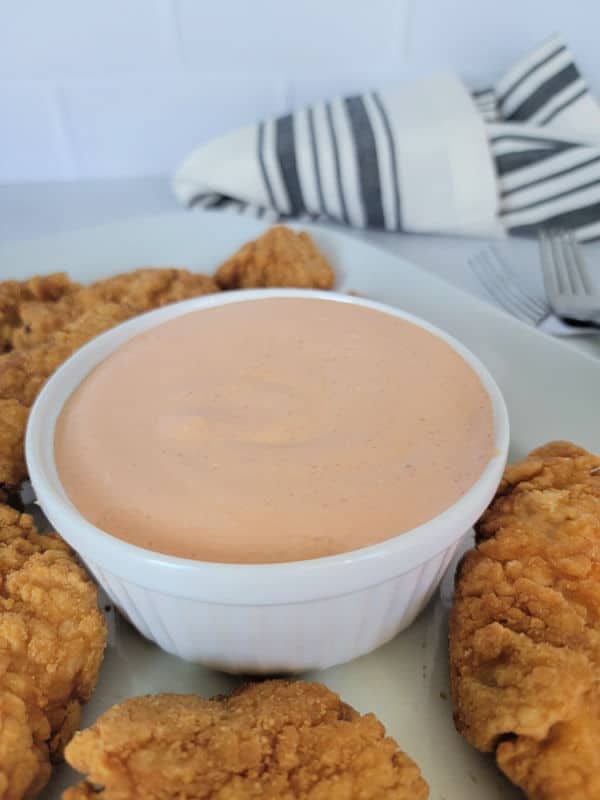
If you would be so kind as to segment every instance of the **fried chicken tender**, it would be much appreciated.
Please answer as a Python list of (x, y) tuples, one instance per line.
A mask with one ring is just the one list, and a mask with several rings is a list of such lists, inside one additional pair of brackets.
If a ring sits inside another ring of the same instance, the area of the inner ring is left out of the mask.
[(17, 696), (0, 688), (0, 799), (5, 800), (20, 800), (20, 798), (33, 798), (44, 788), (51, 774), (51, 769), (46, 742), (50, 735), (49, 723), (43, 713), (38, 709), (28, 706)]
[[(26, 468), (24, 454), (24, 438), (29, 409), (16, 399), (0, 399), (0, 484), (4, 483), (10, 487), (16, 487), (26, 473)], [(0, 499), (4, 499), (5, 491)]]
[(209, 276), (192, 273), (185, 269), (165, 268), (142, 268), (93, 283), (66, 294), (57, 303), (47, 303), (37, 298), (21, 303), (19, 311), (21, 324), (13, 333), (12, 342), (15, 348), (29, 347), (45, 342), (50, 334), (101, 305), (117, 303), (130, 309), (131, 316), (181, 300), (218, 291), (218, 287)]
[(89, 697), (95, 685), (106, 642), (106, 625), (97, 607), (97, 590), (64, 542), (55, 534), (41, 535), (37, 532), (32, 517), (0, 504), (0, 800), (17, 800), (34, 797), (44, 786), (50, 774), (50, 759), (61, 757), (63, 748), (78, 726), (80, 707)]
[(131, 316), (129, 308), (116, 304), (106, 304), (88, 312), (48, 338), (46, 342), (30, 349), (12, 351), (0, 356), (0, 485), (17, 486), (26, 476), (24, 453), (24, 437), (29, 410), (38, 392), (52, 372), (82, 345), (96, 336)]
[(507, 468), (496, 497), (477, 525), (478, 546), (467, 554), (459, 568), (449, 631), (451, 680), (457, 730), (477, 749), (495, 752), (499, 768), (533, 800), (589, 800), (600, 797), (600, 458), (568, 442), (553, 442), (532, 452), (526, 459)]
[(20, 310), (23, 304), (32, 302), (45, 305), (52, 304), (78, 288), (78, 284), (71, 282), (66, 273), (57, 273), (45, 276), (38, 276), (21, 282), (15, 280), (0, 282), (0, 353), (12, 349), (14, 332), (22, 325)]
[(246, 686), (229, 696), (206, 700), (196, 696), (167, 694), (134, 698), (110, 709), (90, 728), (75, 735), (64, 753), (69, 764), (90, 777), (63, 794), (64, 800), (168, 800), (297, 800), (423, 800), (429, 793), (416, 765), (399, 749), (372, 713), (362, 716), (321, 684), (273, 680)]
[(113, 326), (129, 318), (132, 314), (127, 307), (115, 303), (102, 305), (89, 311), (69, 324), (62, 330), (55, 331), (45, 342), (31, 349), (17, 350), (0, 356), (0, 398), (17, 401), (26, 407), (31, 406), (46, 379), (76, 350), (88, 341)]
[[(64, 361), (85, 343), (119, 323), (147, 310), (180, 300), (218, 291), (216, 284), (206, 276), (175, 269), (145, 269), (122, 275), (71, 292), (55, 303), (34, 303), (25, 306), (22, 312), (27, 320), (27, 335), (19, 328), (13, 338), (18, 347), (11, 352), (0, 355), (0, 485), (17, 486), (26, 476), (24, 453), (24, 435), (29, 409), (46, 380)], [(19, 330), (26, 339), (16, 337)], [(34, 307), (35, 315), (28, 317)]]
[(222, 289), (231, 289), (265, 287), (287, 287), (329, 289), (334, 285), (335, 273), (325, 256), (321, 253), (308, 233), (303, 231), (297, 233), (284, 226), (275, 226), (254, 241), (249, 242), (219, 267), (215, 275), (216, 282)]

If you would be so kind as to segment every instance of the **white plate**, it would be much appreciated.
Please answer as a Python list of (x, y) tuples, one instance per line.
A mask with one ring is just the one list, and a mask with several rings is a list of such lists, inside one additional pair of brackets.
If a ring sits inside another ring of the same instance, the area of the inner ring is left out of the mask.
[[(510, 415), (512, 435), (511, 458), (520, 457), (530, 449), (551, 439), (566, 438), (600, 452), (600, 430), (594, 405), (600, 395), (600, 363), (528, 327), (420, 270), (415, 266), (341, 234), (314, 228), (315, 239), (336, 267), (339, 291), (353, 290), (369, 298), (395, 305), (429, 320), (463, 341), (489, 368), (503, 391)], [(305, 677), (325, 683), (362, 712), (374, 711), (405, 750), (416, 760), (430, 786), (432, 800), (504, 800), (522, 797), (498, 773), (490, 756), (484, 756), (471, 749), (454, 730), (448, 690), (446, 628), (451, 576), (446, 576), (441, 593), (408, 631), (377, 651), (354, 662)], [(0, 250), (0, 277), (21, 277), (62, 269), (84, 282), (143, 265), (179, 265), (208, 272), (245, 241), (264, 230), (259, 222), (224, 214), (173, 214), (133, 220), (18, 245)], [(237, 680), (169, 657), (132, 631), (128, 624), (112, 612), (108, 615), (110, 642), (95, 695), (84, 712), (83, 725), (88, 725), (107, 707), (131, 695), (166, 691), (197, 692), (205, 696), (230, 690)], [(43, 798), (58, 800), (61, 789), (74, 781), (76, 775), (64, 766), (57, 769)]]

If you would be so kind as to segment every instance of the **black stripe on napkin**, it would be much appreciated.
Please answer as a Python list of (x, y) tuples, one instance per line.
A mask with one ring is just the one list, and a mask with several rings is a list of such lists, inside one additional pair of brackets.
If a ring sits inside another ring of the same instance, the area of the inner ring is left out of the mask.
[(547, 56), (534, 64), (512, 83), (509, 87), (498, 99), (498, 105), (503, 106), (508, 98), (514, 91), (519, 86), (529, 77), (539, 69), (553, 59), (558, 55), (566, 50), (565, 46), (561, 45)]
[(297, 216), (306, 210), (299, 177), (296, 156), (296, 150), (294, 124), (294, 119), (291, 114), (279, 118), (276, 122), (275, 139), (277, 156), (281, 171), (283, 182), (287, 191), (289, 202), (289, 212), (291, 216)]
[(528, 119), (561, 91), (567, 87), (579, 78), (580, 74), (576, 66), (572, 63), (566, 66), (559, 72), (544, 82), (512, 112), (505, 119), (512, 121), (520, 121)]
[(401, 230), (402, 224), (399, 183), (399, 177), (394, 136), (392, 127), (385, 107), (378, 93), (372, 92), (372, 98), (380, 114), (388, 142), (392, 175), (394, 207), (395, 230)]
[(595, 163), (600, 162), (600, 156), (596, 156), (582, 162), (560, 170), (552, 172), (547, 175), (506, 190), (501, 191), (501, 196), (505, 197), (540, 184), (544, 183), (585, 168)]
[(563, 147), (555, 149), (545, 148), (535, 148), (505, 153), (495, 156), (495, 161), (497, 173), (502, 176), (514, 171), (536, 164), (555, 155), (563, 150), (571, 148), (573, 145), (564, 145)]
[(353, 137), (358, 170), (362, 203), (365, 214), (367, 227), (383, 229), (385, 224), (382, 202), (380, 174), (374, 131), (363, 98), (359, 96), (345, 98), (344, 103), (348, 116)]
[(337, 190), (342, 216), (342, 221), (346, 224), (350, 224), (343, 188), (341, 176), (341, 169), (338, 143), (334, 125), (332, 109), (330, 103), (326, 103), (325, 106), (327, 121), (330, 134), (333, 153)]
[(312, 108), (307, 108), (307, 116), (309, 131), (309, 135), (314, 167), (314, 171), (320, 210), (320, 214), (327, 214), (326, 209), (322, 183), (320, 163), (314, 119), (314, 113)]
[(280, 213), (276, 203), (272, 186), (266, 167), (265, 156), (265, 123), (261, 122), (258, 127), (257, 134), (257, 154), (261, 172), (271, 207)]
[(188, 202), (189, 207), (201, 206), (205, 209), (219, 209), (237, 201), (228, 196), (215, 193), (202, 192), (193, 196)]
[(588, 92), (588, 88), (586, 87), (580, 91), (557, 107), (537, 123), (542, 126), (545, 125), (561, 113), (568, 107), (578, 100)]
[(194, 195), (187, 201), (188, 208), (193, 208), (197, 206), (204, 206), (205, 200), (207, 196), (205, 192), (201, 192)]
[(519, 225), (509, 228), (510, 233), (517, 235), (529, 235), (534, 234), (541, 228), (551, 228), (574, 229), (600, 221), (600, 201), (587, 206), (566, 212), (559, 213), (551, 217), (546, 217), (541, 221), (524, 225)]

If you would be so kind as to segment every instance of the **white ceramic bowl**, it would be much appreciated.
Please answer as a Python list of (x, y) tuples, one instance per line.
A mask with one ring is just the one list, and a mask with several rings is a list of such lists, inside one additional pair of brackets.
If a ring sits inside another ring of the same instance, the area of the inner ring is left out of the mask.
[[(508, 416), (500, 391), (483, 365), (462, 344), (423, 320), (385, 305), (334, 293), (282, 289), (229, 292), (185, 301), (142, 315), (101, 335), (75, 353), (49, 380), (32, 408), (26, 436), (26, 456), (30, 477), (39, 502), (56, 530), (71, 544), (115, 603), (142, 634), (176, 656), (230, 672), (259, 673), (287, 673), (323, 668), (353, 659), (380, 646), (410, 624), (432, 596), (461, 539), (490, 502), (504, 470), (509, 440)], [(416, 323), (450, 344), (477, 373), (491, 398), (495, 429), (495, 454), (476, 483), (458, 502), (420, 527), (374, 546), (339, 555), (298, 562), (257, 565), (239, 565), (194, 561), (148, 551), (109, 535), (88, 522), (68, 499), (57, 474), (53, 450), (55, 423), (67, 398), (97, 364), (130, 338), (169, 319), (203, 308), (261, 298), (266, 296), (319, 298), (369, 307)]]

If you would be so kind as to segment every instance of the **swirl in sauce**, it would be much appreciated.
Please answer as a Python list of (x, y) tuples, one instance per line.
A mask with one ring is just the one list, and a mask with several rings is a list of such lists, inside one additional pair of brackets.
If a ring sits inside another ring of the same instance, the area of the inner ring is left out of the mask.
[(66, 403), (57, 423), (54, 446), (59, 476), (72, 502), (89, 521), (116, 537), (154, 551), (199, 560), (241, 563), (263, 563), (301, 560), (341, 553), (371, 545), (408, 531), (449, 507), (472, 486), (493, 454), (493, 423), (490, 399), (475, 372), (447, 343), (415, 324), (366, 307), (318, 299), (276, 297), (232, 303), (188, 313), (132, 338), (90, 373)]

